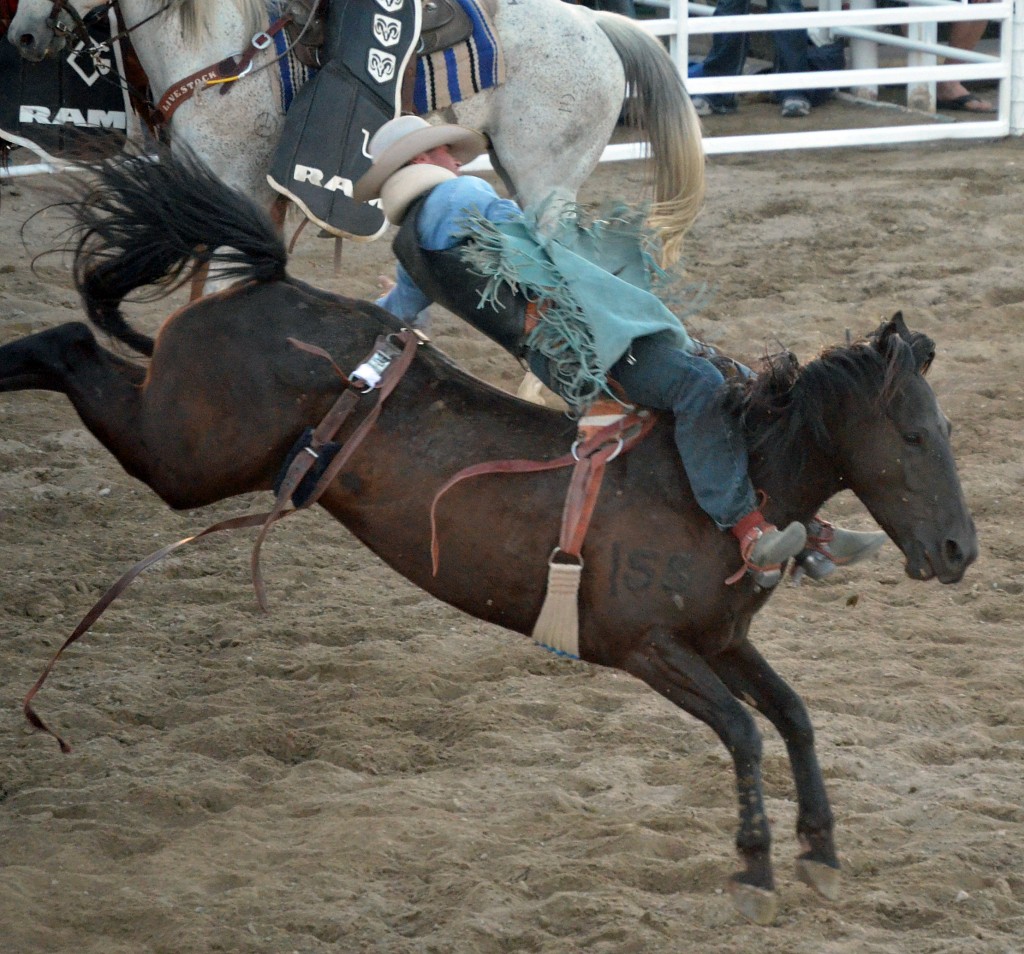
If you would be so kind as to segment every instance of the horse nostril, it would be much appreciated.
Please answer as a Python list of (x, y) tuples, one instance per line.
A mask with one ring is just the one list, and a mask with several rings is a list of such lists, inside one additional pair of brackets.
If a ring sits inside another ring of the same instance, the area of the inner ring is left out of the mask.
[(35, 37), (31, 34), (25, 33), (18, 36), (18, 42), (21, 47), (29, 48), (35, 44)]
[(947, 539), (943, 546), (943, 557), (948, 567), (962, 566), (965, 561), (964, 553), (958, 542), (952, 539)]

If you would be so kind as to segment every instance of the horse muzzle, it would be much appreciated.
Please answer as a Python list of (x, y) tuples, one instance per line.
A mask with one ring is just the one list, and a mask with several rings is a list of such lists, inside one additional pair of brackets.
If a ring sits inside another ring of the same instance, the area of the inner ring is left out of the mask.
[(962, 533), (948, 535), (929, 543), (916, 538), (911, 546), (903, 549), (906, 557), (905, 572), (910, 578), (924, 581), (935, 579), (944, 584), (958, 583), (964, 576), (967, 569), (978, 557), (977, 535), (972, 521)]
[(35, 33), (28, 31), (14, 32), (10, 30), (6, 39), (16, 48), (23, 59), (29, 62), (39, 62), (51, 56), (55, 55), (63, 49), (65, 42), (63, 35), (50, 31), (42, 33)]

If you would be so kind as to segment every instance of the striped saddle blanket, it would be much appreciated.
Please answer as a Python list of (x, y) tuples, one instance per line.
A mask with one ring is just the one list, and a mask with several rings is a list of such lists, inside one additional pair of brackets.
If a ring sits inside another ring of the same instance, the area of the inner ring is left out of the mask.
[(505, 74), (504, 61), (493, 25), (488, 15), (476, 0), (458, 0), (472, 21), (473, 31), (468, 39), (453, 46), (418, 58), (414, 94), (415, 111), (422, 115), (452, 105), (504, 82)]
[[(418, 58), (414, 94), (415, 111), (421, 115), (445, 108), (504, 82), (505, 76), (504, 60), (492, 22), (488, 14), (476, 0), (458, 0), (471, 20), (473, 30), (469, 38), (452, 46)], [(282, 32), (274, 36), (281, 76), (283, 104), (287, 112), (296, 91), (316, 72), (305, 65), (289, 50), (287, 36)]]

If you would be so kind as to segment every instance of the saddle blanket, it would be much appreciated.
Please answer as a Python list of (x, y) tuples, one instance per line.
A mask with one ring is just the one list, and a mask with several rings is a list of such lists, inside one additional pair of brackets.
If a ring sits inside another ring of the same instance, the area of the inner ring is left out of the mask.
[(418, 57), (414, 93), (414, 105), (416, 113), (422, 115), (460, 102), (483, 90), (502, 84), (505, 78), (504, 60), (493, 25), (487, 14), (475, 0), (458, 0), (473, 24), (473, 33), (466, 41), (428, 55)]
[[(421, 115), (455, 104), (479, 92), (503, 84), (505, 77), (504, 58), (489, 16), (474, 0), (458, 0), (472, 22), (473, 30), (471, 37), (451, 47), (417, 58), (414, 98), (415, 111)], [(281, 82), (283, 107), (287, 111), (297, 90), (317, 72), (303, 64), (288, 48), (288, 37), (282, 32), (274, 36)]]
[(284, 31), (280, 31), (274, 35), (274, 40), (281, 87), (283, 111), (287, 112), (297, 91), (315, 74), (316, 70), (309, 67), (301, 62), (290, 47), (290, 41), (288, 36)]

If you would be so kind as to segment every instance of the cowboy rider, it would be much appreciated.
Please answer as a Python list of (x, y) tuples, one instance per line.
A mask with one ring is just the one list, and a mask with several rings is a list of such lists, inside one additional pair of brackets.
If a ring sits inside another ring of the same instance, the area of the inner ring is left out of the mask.
[[(368, 144), (373, 164), (355, 185), (354, 198), (363, 202), (379, 198), (387, 219), (399, 227), (393, 247), (399, 261), (395, 284), (377, 303), (410, 323), (435, 300), (528, 363), (536, 375), (578, 411), (613, 379), (630, 402), (675, 413), (675, 441), (697, 502), (718, 526), (737, 538), (744, 567), (758, 587), (768, 588), (778, 583), (785, 560), (814, 556), (806, 571), (816, 578), (877, 552), (886, 534), (837, 529), (819, 518), (780, 529), (765, 520), (747, 471), (747, 451), (738, 427), (721, 405), (722, 374), (692, 341), (679, 320), (644, 285), (597, 266), (540, 234), (516, 203), (500, 197), (483, 178), (457, 175), (461, 166), (486, 149), (486, 139), (475, 131), (456, 125), (431, 125), (416, 116), (403, 116), (385, 123)], [(480, 268), (481, 246), (503, 244), (509, 254), (497, 271), (508, 268), (525, 246), (523, 271), (503, 281), (490, 280)], [(557, 277), (554, 286), (570, 289), (562, 300), (548, 288), (540, 308), (530, 302), (531, 267), (538, 260), (548, 261)], [(527, 318), (537, 324), (527, 332)]]

